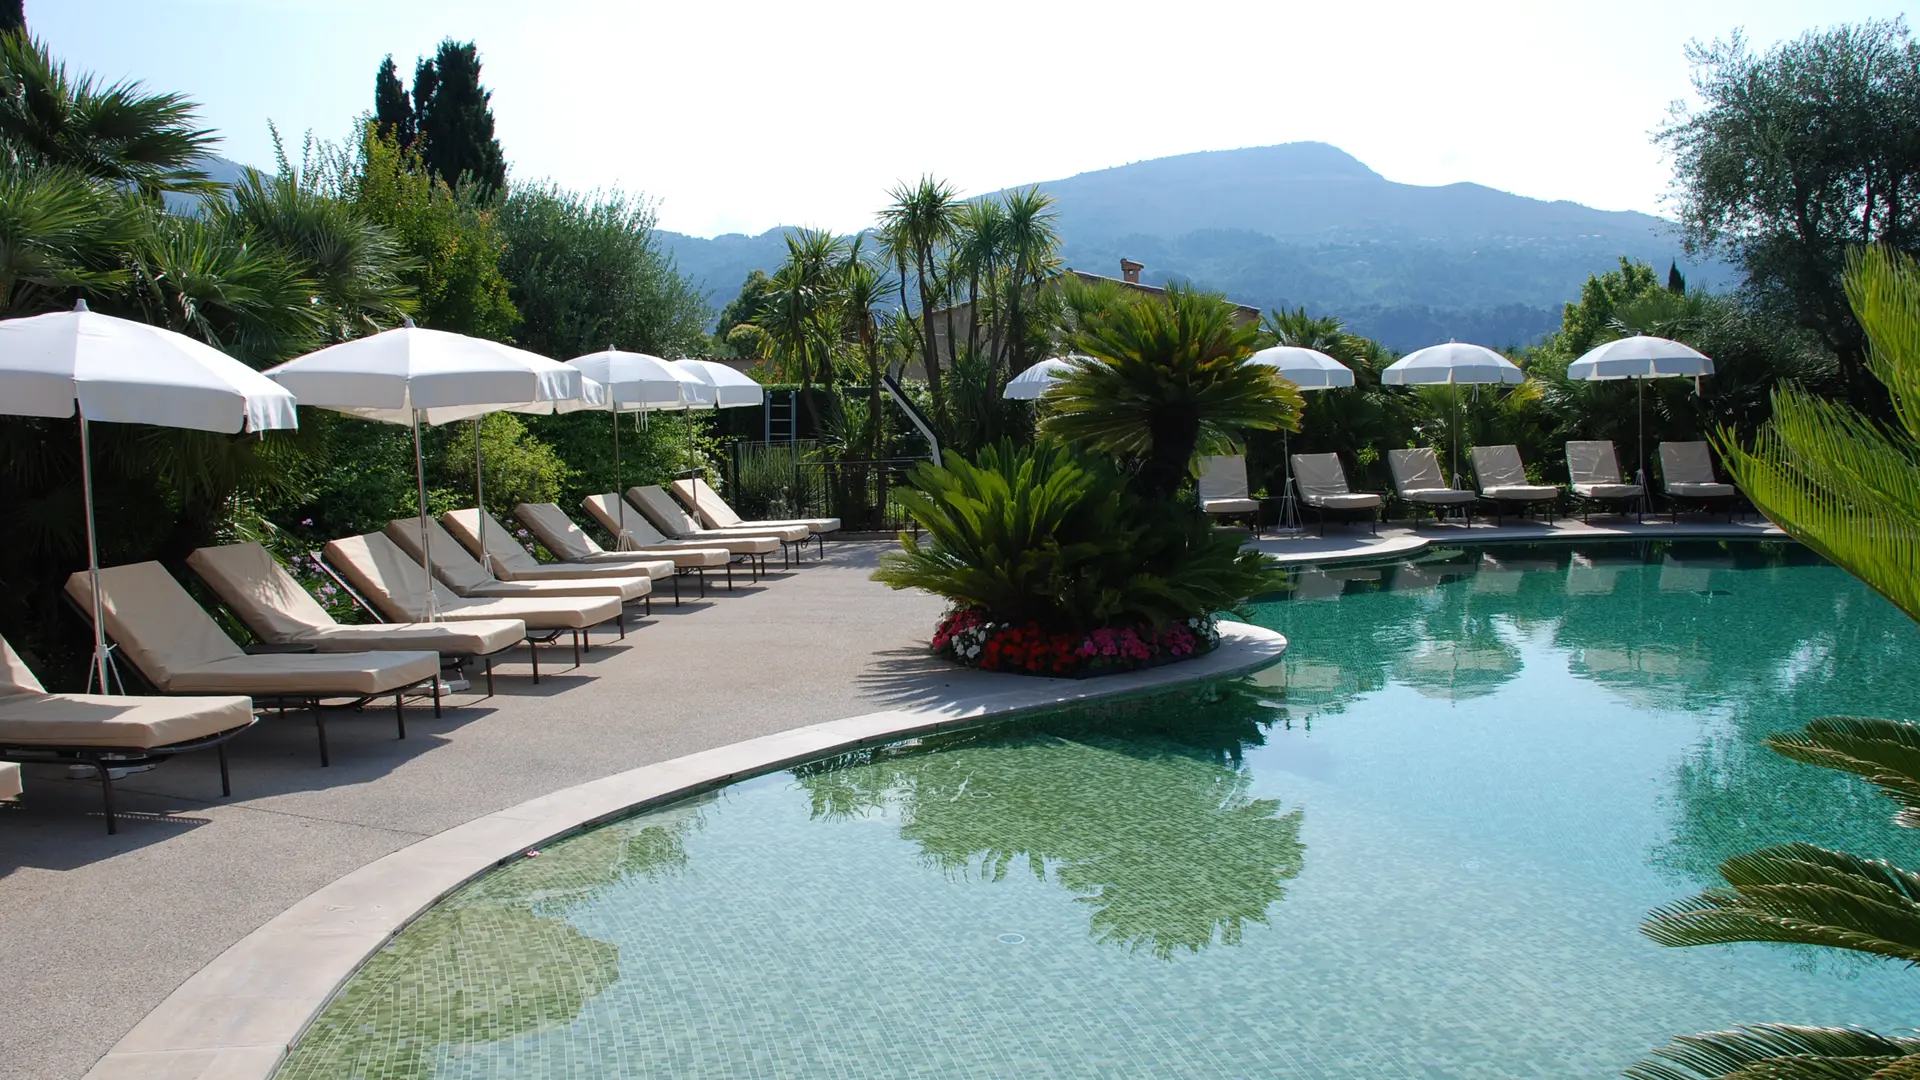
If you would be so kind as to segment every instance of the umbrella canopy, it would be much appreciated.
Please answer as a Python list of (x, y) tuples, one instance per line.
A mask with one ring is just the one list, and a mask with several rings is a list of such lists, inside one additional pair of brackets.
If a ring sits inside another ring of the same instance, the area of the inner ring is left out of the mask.
[(92, 421), (131, 423), (223, 433), (296, 428), (297, 416), (293, 394), (239, 361), (200, 342), (160, 327), (90, 312), (82, 300), (71, 311), (0, 321), (0, 414), (60, 418), (78, 415), (95, 649), (89, 679), (98, 678), (101, 691), (108, 692), (108, 659), (100, 613), (97, 539), (92, 492), (88, 423)]
[(1568, 366), (1567, 377), (1572, 381), (1599, 381), (1632, 378), (1695, 377), (1713, 374), (1715, 369), (1711, 359), (1687, 345), (1667, 339), (1644, 335), (1637, 335), (1608, 342), (1592, 349)]
[(1386, 385), (1437, 385), (1518, 384), (1525, 380), (1524, 373), (1510, 361), (1491, 349), (1466, 343), (1447, 343), (1426, 348), (1407, 355), (1384, 370), (1380, 379)]
[(713, 400), (703, 403), (709, 407), (721, 408), (759, 406), (764, 402), (763, 388), (756, 381), (726, 365), (711, 361), (690, 359), (667, 362), (713, 389)]
[(470, 418), (512, 406), (579, 398), (584, 393), (581, 371), (521, 349), (453, 333), (416, 327), (408, 325), (325, 348), (272, 368), (265, 374), (296, 394), (301, 403), (388, 423), (433, 425)]
[[(565, 362), (607, 389), (608, 401), (590, 407), (630, 411), (673, 410), (712, 404), (713, 392), (709, 384), (673, 363), (653, 355), (610, 349), (574, 358)], [(562, 405), (562, 411), (574, 411), (582, 404)]]
[(201, 342), (163, 328), (88, 311), (83, 300), (71, 311), (0, 321), (0, 414), (60, 418), (80, 415), (88, 421), (124, 422), (225, 433), (297, 427), (294, 395), (241, 362)]
[[(482, 468), (477, 418), (501, 410), (547, 411), (558, 401), (581, 398), (590, 388), (580, 370), (524, 350), (481, 339), (414, 326), (409, 318), (403, 326), (325, 348), (267, 370), (266, 375), (296, 393), (301, 403), (376, 421), (410, 425), (413, 430), (419, 522), (426, 572), (432, 577), (431, 546), (428, 541), (427, 502), (419, 427), (466, 419), (475, 419), (476, 501), (484, 508)], [(430, 621), (436, 614), (430, 590), (427, 614)], [(491, 573), (491, 558), (483, 553), (481, 564)], [(480, 518), (484, 553), (485, 514)]]
[(1091, 358), (1077, 355), (1047, 358), (1025, 369), (1009, 381), (1003, 392), (1003, 398), (1010, 400), (1036, 400), (1072, 368), (1074, 361), (1083, 361)]
[(1249, 358), (1249, 362), (1273, 368), (1303, 391), (1353, 387), (1355, 382), (1354, 372), (1327, 354), (1315, 350), (1293, 346), (1275, 346), (1256, 352)]

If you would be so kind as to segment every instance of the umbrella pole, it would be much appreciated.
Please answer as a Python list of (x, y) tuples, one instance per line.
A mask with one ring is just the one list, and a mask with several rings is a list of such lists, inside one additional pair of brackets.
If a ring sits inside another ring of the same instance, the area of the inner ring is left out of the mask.
[[(610, 401), (610, 413), (613, 419), (613, 449), (616, 503), (618, 507), (618, 519), (622, 536), (626, 533), (624, 511), (625, 504), (619, 444), (619, 426), (617, 402)], [(622, 537), (616, 537), (616, 549)]]
[(493, 577), (490, 552), (486, 540), (486, 526), (488, 515), (484, 502), (483, 475), (483, 464), (481, 443), (480, 418), (476, 417), (473, 422), (474, 450), (476, 477), (476, 505), (478, 516), (478, 532), (481, 551), (480, 560), (484, 571), (489, 578)]
[(94, 679), (97, 675), (101, 694), (109, 693), (108, 672), (109, 661), (102, 624), (95, 514), (90, 461), (90, 443), (88, 422), (82, 409), (76, 408), (79, 418), (79, 430), (82, 453), (82, 471), (90, 581), (92, 590), (92, 619), (94, 635), (94, 653), (87, 690), (91, 691)]
[(420, 411), (416, 409), (413, 413), (412, 428), (415, 457), (417, 488), (417, 502), (422, 553), (427, 580), (427, 592), (425, 608), (425, 621), (432, 622), (438, 619), (436, 591), (427, 521), (427, 501), (420, 431)]

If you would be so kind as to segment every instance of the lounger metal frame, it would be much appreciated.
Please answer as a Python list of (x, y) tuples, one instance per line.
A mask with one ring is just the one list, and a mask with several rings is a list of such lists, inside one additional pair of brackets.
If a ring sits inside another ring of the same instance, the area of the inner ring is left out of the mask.
[(1487, 495), (1481, 489), (1478, 501), (1493, 505), (1496, 518), (1496, 528), (1503, 524), (1505, 510), (1508, 504), (1520, 507), (1515, 516), (1523, 521), (1527, 516), (1527, 507), (1544, 505), (1547, 524), (1553, 524), (1561, 495), (1557, 491), (1554, 496), (1542, 499), (1501, 498)]
[(229, 765), (225, 744), (240, 733), (249, 730), (258, 721), (250, 720), (245, 724), (184, 742), (149, 748), (127, 747), (77, 746), (0, 742), (0, 760), (25, 764), (82, 764), (95, 768), (101, 783), (104, 813), (109, 836), (118, 832), (110, 770), (116, 768), (137, 768), (159, 764), (170, 757), (211, 747), (216, 750), (223, 798), (231, 796)]
[(1356, 522), (1364, 518), (1368, 521), (1371, 533), (1377, 536), (1377, 527), (1383, 512), (1385, 500), (1378, 506), (1352, 510), (1322, 507), (1309, 501), (1299, 490), (1296, 478), (1289, 477), (1289, 483), (1294, 485), (1297, 503), (1314, 511), (1318, 528), (1318, 536), (1325, 537), (1325, 529), (1329, 514), (1340, 515), (1347, 521)]
[(1643, 492), (1636, 495), (1607, 497), (1585, 495), (1569, 486), (1569, 494), (1581, 504), (1582, 523), (1587, 523), (1597, 507), (1602, 514), (1610, 513), (1623, 517), (1627, 515), (1630, 507), (1636, 524), (1644, 522), (1647, 495)]

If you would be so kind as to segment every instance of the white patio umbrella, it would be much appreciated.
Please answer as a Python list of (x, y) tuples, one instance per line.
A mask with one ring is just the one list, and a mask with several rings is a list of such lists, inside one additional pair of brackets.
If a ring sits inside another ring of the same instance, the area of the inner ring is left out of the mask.
[[(661, 358), (648, 354), (609, 349), (575, 358), (566, 362), (605, 389), (604, 406), (612, 417), (615, 491), (624, 491), (619, 450), (619, 417), (622, 412), (638, 412), (643, 422), (647, 412), (680, 410), (711, 405), (714, 398), (713, 387), (687, 370)], [(620, 517), (622, 543), (627, 541), (624, 525), (625, 498), (617, 501)], [(561, 406), (564, 412), (586, 407), (584, 402)]]
[(1446, 384), (1453, 387), (1452, 411), (1455, 430), (1452, 442), (1452, 482), (1458, 483), (1458, 448), (1459, 443), (1457, 385), (1518, 384), (1525, 381), (1525, 375), (1518, 367), (1495, 351), (1473, 344), (1451, 342), (1422, 349), (1403, 357), (1382, 372), (1382, 383), (1388, 385), (1433, 385)]
[(1067, 372), (1072, 368), (1073, 362), (1091, 359), (1077, 354), (1044, 359), (1025, 369), (1010, 380), (1003, 391), (1003, 398), (1009, 400), (1037, 400)]
[[(419, 426), (476, 418), (490, 412), (582, 397), (586, 390), (579, 370), (520, 349), (454, 333), (415, 327), (409, 318), (403, 326), (325, 348), (272, 368), (264, 374), (293, 391), (301, 403), (378, 421), (412, 426), (421, 540), (430, 579), (432, 570)], [(427, 618), (437, 617), (430, 591)]]
[(694, 359), (682, 359), (668, 363), (712, 387), (715, 396), (707, 406), (721, 408), (759, 406), (764, 402), (764, 389), (756, 381), (726, 365), (711, 361)]
[[(1299, 346), (1276, 346), (1256, 351), (1248, 362), (1273, 368), (1303, 392), (1353, 387), (1356, 379), (1352, 370), (1325, 353)], [(1284, 529), (1298, 527), (1299, 518), (1292, 494), (1289, 433), (1283, 429), (1283, 490), (1278, 527)]]
[(1637, 421), (1635, 482), (1645, 485), (1644, 454), (1644, 381), (1651, 378), (1690, 377), (1695, 379), (1697, 393), (1699, 377), (1713, 374), (1715, 370), (1712, 359), (1683, 343), (1646, 335), (1636, 335), (1608, 342), (1593, 348), (1569, 365), (1567, 375), (1570, 380), (1589, 381), (1635, 380)]
[(56, 418), (78, 415), (89, 576), (92, 587), (94, 654), (88, 684), (97, 676), (102, 692), (108, 692), (108, 656), (100, 614), (99, 567), (90, 460), (89, 423), (99, 421), (140, 424), (224, 433), (256, 432), (297, 427), (294, 395), (242, 363), (201, 342), (155, 326), (91, 312), (82, 300), (71, 311), (0, 321), (0, 414)]

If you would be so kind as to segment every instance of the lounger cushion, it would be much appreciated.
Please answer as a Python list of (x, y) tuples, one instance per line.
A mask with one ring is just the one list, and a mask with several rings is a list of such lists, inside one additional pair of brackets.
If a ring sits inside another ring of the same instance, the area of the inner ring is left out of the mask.
[[(386, 534), (377, 532), (331, 541), (324, 547), (326, 560), (386, 616), (399, 620), (419, 620), (425, 617), (429, 584), (423, 568), (407, 556)], [(537, 630), (574, 629), (595, 626), (621, 616), (621, 601), (616, 597), (473, 600), (457, 597), (435, 582), (431, 586), (441, 621), (513, 619)]]
[(1642, 486), (1622, 483), (1575, 483), (1570, 486), (1577, 495), (1598, 500), (1623, 499), (1641, 496), (1644, 492)]
[[(644, 575), (656, 580), (673, 574), (674, 564), (666, 559), (636, 560), (624, 565), (587, 565), (579, 563), (541, 563), (514, 539), (490, 513), (486, 518), (485, 549), (493, 555), (495, 573), (500, 579), (509, 581), (596, 580)], [(480, 511), (470, 508), (443, 514), (439, 522), (447, 532), (476, 557), (482, 548), (480, 533)]]
[(1381, 495), (1368, 493), (1309, 495), (1303, 497), (1309, 505), (1324, 509), (1351, 510), (1378, 508), (1384, 504)]
[[(458, 595), (477, 598), (544, 596), (550, 597), (617, 596), (625, 602), (648, 595), (651, 590), (651, 577), (640, 575), (568, 581), (502, 581), (489, 577), (478, 562), (433, 519), (426, 523), (435, 575)], [(423, 559), (419, 518), (401, 518), (389, 523), (386, 530), (388, 536), (408, 555), (418, 561)]]
[(839, 530), (841, 523), (839, 518), (816, 518), (768, 520), (764, 519), (744, 520), (703, 480), (696, 478), (674, 480), (672, 486), (674, 494), (686, 505), (693, 510), (705, 525), (712, 528), (724, 528), (778, 526), (805, 526), (811, 533), (818, 534)]
[(307, 632), (297, 639), (323, 653), (398, 650), (434, 651), (444, 656), (489, 656), (522, 641), (526, 635), (526, 624), (520, 619), (486, 618), (453, 622), (346, 625), (340, 624)]
[(198, 549), (188, 556), (187, 565), (212, 588), (222, 601), (263, 641), (275, 643), (292, 642), (308, 631), (338, 625), (329, 612), (290, 575), (262, 545), (250, 542)]
[(166, 687), (169, 693), (244, 693), (259, 696), (287, 695), (364, 696), (389, 693), (438, 676), (441, 658), (434, 652), (384, 651), (378, 652), (246, 655), (176, 672)]
[(1204, 512), (1211, 514), (1236, 514), (1257, 512), (1259, 508), (1259, 501), (1247, 498), (1214, 498), (1203, 501)]
[(779, 551), (781, 541), (771, 535), (741, 536), (709, 534), (700, 539), (672, 540), (663, 536), (643, 514), (629, 504), (624, 516), (625, 540), (621, 540), (621, 522), (618, 497), (611, 494), (586, 497), (582, 502), (590, 515), (622, 544), (623, 553), (628, 548), (649, 552), (693, 548), (720, 548), (732, 555), (757, 555)]
[(1447, 488), (1423, 489), (1408, 490), (1400, 492), (1401, 497), (1409, 502), (1436, 505), (1459, 505), (1475, 501), (1479, 497), (1473, 492)]
[(1707, 499), (1732, 497), (1738, 494), (1737, 489), (1733, 484), (1715, 483), (1670, 483), (1665, 486), (1669, 494), (1685, 498)]
[(143, 697), (96, 695), (43, 694), (10, 697), (0, 701), (0, 747), (110, 747), (147, 749), (178, 744), (250, 725), (254, 718), (252, 701), (244, 696), (198, 697)]
[(738, 536), (771, 537), (790, 543), (801, 541), (811, 535), (807, 526), (750, 526), (733, 529), (704, 529), (657, 485), (631, 487), (626, 494), (632, 506), (640, 511), (661, 532), (673, 538), (703, 540)]
[(1557, 487), (1546, 485), (1506, 485), (1502, 486), (1482, 488), (1482, 493), (1485, 497), (1505, 501), (1518, 501), (1527, 502), (1553, 500), (1559, 496), (1560, 491)]

